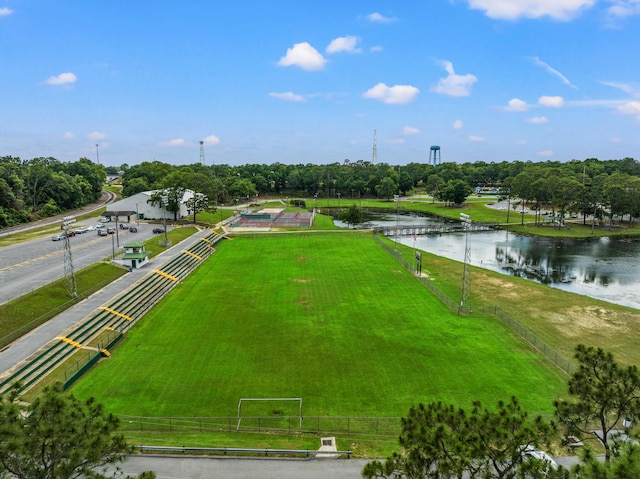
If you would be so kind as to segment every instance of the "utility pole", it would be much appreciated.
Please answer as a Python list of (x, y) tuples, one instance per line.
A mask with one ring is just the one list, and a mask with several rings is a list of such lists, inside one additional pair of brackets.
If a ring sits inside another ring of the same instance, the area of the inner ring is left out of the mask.
[(470, 260), (469, 231), (471, 227), (471, 219), (468, 214), (460, 213), (460, 217), (465, 234), (465, 250), (463, 272), (461, 294), (458, 311), (459, 316), (465, 309), (470, 310), (471, 281)]
[(68, 295), (73, 299), (77, 297), (77, 287), (74, 270), (69, 238), (69, 229), (75, 222), (72, 216), (63, 217), (62, 227), (64, 234), (64, 267), (65, 287)]
[(205, 165), (204, 143), (204, 142), (202, 139), (199, 143), (200, 143), (200, 161), (201, 165)]

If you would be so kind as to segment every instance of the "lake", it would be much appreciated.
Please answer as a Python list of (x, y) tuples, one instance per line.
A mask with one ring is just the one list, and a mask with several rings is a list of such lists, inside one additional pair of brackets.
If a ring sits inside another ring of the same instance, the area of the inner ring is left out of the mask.
[[(640, 309), (640, 239), (597, 238), (584, 240), (551, 238), (520, 235), (504, 231), (469, 233), (471, 265), (510, 275), (517, 276), (548, 285), (552, 287), (618, 304)], [(465, 233), (450, 233), (441, 235), (400, 237), (399, 242), (407, 246), (458, 261), (464, 261)], [(402, 225), (420, 225), (436, 223), (437, 219), (414, 215), (399, 215), (398, 223)], [(367, 221), (371, 224), (383, 226), (396, 226), (395, 214), (374, 214), (367, 215)]]

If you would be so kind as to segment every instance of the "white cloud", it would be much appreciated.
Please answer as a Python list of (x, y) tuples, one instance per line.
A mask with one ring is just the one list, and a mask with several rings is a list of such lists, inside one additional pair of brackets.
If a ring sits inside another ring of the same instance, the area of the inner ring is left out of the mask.
[(329, 45), (326, 49), (326, 53), (331, 54), (341, 52), (355, 53), (359, 53), (363, 50), (357, 47), (357, 45), (360, 39), (356, 36), (346, 36), (342, 37), (339, 37), (331, 41)]
[(463, 120), (456, 120), (452, 125), (453, 128), (455, 129), (459, 129), (463, 128), (464, 124), (462, 121)]
[(484, 142), (485, 140), (485, 138), (478, 136), (471, 135), (468, 137), (469, 141), (474, 142)]
[(625, 83), (613, 82), (600, 81), (601, 84), (615, 88), (616, 88), (636, 98), (640, 98), (640, 87), (636, 84), (629, 84)]
[(377, 12), (373, 12), (375, 13), (368, 14), (365, 18), (369, 21), (373, 23), (390, 23), (396, 21), (396, 18), (390, 17), (386, 17), (381, 14)]
[(77, 82), (77, 78), (75, 74), (70, 72), (65, 72), (67, 73), (62, 73), (56, 76), (52, 76), (47, 79), (45, 83), (52, 85), (63, 85)]
[(483, 10), (489, 18), (508, 20), (516, 20), (520, 18), (536, 18), (548, 16), (556, 20), (570, 20), (583, 10), (590, 8), (595, 4), (595, 0), (467, 0), (471, 9)]
[(526, 102), (518, 98), (514, 98), (509, 101), (507, 106), (502, 108), (504, 111), (515, 112), (519, 112), (528, 111), (529, 107)]
[(73, 139), (75, 138), (75, 134), (74, 133), (69, 131), (69, 132), (64, 133), (63, 138), (66, 139)]
[(608, 8), (608, 14), (613, 17), (622, 18), (627, 17), (633, 15), (640, 14), (640, 0), (609, 0), (613, 5)]
[(7, 16), (13, 13), (13, 11), (7, 7), (2, 7), (4, 8), (0, 8), (0, 17), (3, 16)]
[(440, 62), (449, 75), (445, 78), (441, 78), (436, 85), (431, 88), (431, 91), (457, 97), (470, 95), (471, 88), (478, 78), (472, 74), (460, 75), (455, 74), (452, 63), (449, 61)]
[(531, 59), (535, 65), (539, 66), (543, 68), (548, 72), (554, 75), (559, 78), (566, 85), (574, 89), (578, 88), (570, 82), (567, 77), (557, 70), (553, 68), (543, 61), (542, 61), (537, 57), (532, 57)]
[(537, 152), (538, 157), (539, 156), (545, 157), (549, 157), (553, 156), (553, 151), (551, 150), (545, 150)]
[(410, 85), (395, 85), (390, 87), (383, 83), (379, 83), (363, 94), (363, 98), (375, 99), (387, 104), (405, 104), (413, 101), (420, 91), (419, 89)]
[(535, 117), (532, 117), (526, 120), (527, 123), (534, 124), (544, 124), (549, 122), (548, 118), (547, 118), (543, 116), (539, 116)]
[(322, 70), (327, 60), (312, 46), (307, 42), (295, 43), (291, 48), (287, 49), (287, 54), (278, 61), (278, 66), (297, 66), (306, 71), (313, 71)]
[(617, 107), (617, 111), (622, 114), (636, 115), (637, 119), (640, 120), (640, 101), (632, 101)]
[(85, 136), (90, 140), (94, 141), (106, 139), (107, 135), (101, 132), (95, 131), (90, 133)]
[(277, 99), (286, 101), (295, 102), (303, 102), (307, 101), (304, 96), (290, 92), (273, 92), (269, 93), (269, 96)]
[(162, 142), (161, 141), (160, 145), (166, 147), (181, 146), (185, 144), (185, 140), (182, 138), (176, 138), (168, 141)]
[(550, 107), (555, 108), (561, 108), (564, 104), (564, 98), (560, 96), (541, 96), (538, 100), (538, 104), (542, 106)]
[(377, 45), (370, 48), (370, 52), (372, 53), (379, 52), (383, 50), (382, 46)]
[(419, 134), (420, 130), (416, 128), (408, 126), (405, 126), (403, 130), (403, 135), (414, 135)]
[(216, 136), (214, 135), (210, 135), (201, 140), (207, 145), (217, 145), (220, 143), (220, 139)]

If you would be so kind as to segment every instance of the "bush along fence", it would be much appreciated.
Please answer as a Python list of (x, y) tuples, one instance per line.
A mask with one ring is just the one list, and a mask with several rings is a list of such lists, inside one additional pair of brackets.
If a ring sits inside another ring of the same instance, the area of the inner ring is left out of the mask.
[[(448, 296), (430, 281), (425, 278), (419, 277), (420, 282), (437, 297), (452, 311), (458, 314), (468, 314), (472, 312), (476, 315), (494, 317), (502, 322), (531, 345), (550, 361), (557, 367), (568, 375), (572, 374), (575, 370), (575, 365), (568, 359), (543, 341), (527, 328), (499, 307), (495, 306), (478, 307), (472, 310), (470, 307), (460, 308), (459, 304)], [(409, 271), (413, 273), (414, 267), (403, 258), (400, 252), (395, 250), (381, 240), (378, 236), (374, 235), (373, 238), (390, 254)]]

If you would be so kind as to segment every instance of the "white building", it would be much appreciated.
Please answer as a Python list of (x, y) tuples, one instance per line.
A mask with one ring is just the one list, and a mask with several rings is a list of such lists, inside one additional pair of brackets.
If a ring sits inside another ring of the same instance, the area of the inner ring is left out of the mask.
[[(116, 212), (120, 215), (119, 220), (124, 221), (130, 221), (134, 219), (136, 212), (141, 215), (141, 219), (163, 219), (164, 216), (168, 220), (174, 220), (174, 212), (169, 212), (157, 205), (151, 205), (148, 201), (153, 194), (159, 190), (152, 190), (139, 193), (108, 205), (105, 216), (109, 216), (110, 212)], [(195, 196), (193, 190), (185, 189), (183, 197), (180, 203), (180, 209), (176, 217), (180, 219), (191, 214), (191, 210), (187, 207), (186, 202)], [(123, 218), (122, 212), (128, 212), (134, 218)]]

